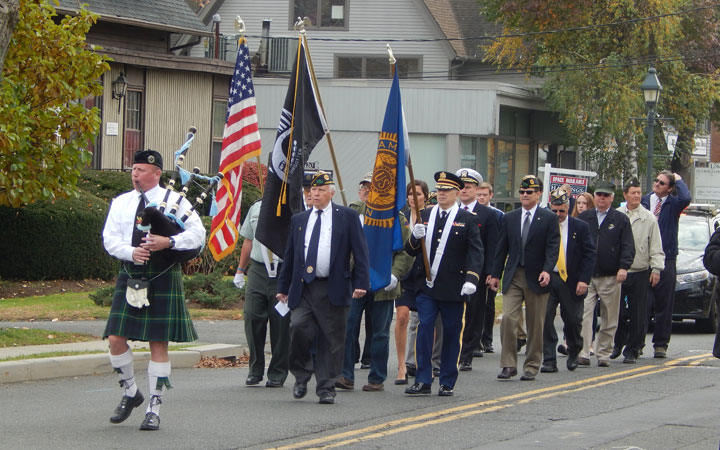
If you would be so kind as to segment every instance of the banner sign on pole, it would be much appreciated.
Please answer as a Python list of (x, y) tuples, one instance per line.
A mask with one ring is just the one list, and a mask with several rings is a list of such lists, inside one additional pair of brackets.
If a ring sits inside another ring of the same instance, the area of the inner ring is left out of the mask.
[(588, 180), (587, 178), (558, 175), (550, 175), (550, 191), (554, 190), (560, 187), (565, 184), (568, 184), (571, 188), (572, 192), (572, 196), (575, 197), (580, 194), (587, 191)]

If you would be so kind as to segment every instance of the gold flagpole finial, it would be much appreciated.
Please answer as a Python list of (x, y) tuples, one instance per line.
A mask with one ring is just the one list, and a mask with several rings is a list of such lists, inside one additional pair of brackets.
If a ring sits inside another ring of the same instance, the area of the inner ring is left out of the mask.
[(387, 45), (386, 43), (389, 60), (389, 64), (393, 66), (396, 62), (396, 60), (393, 54), (392, 48), (391, 47), (389, 43)]
[(235, 19), (235, 29), (238, 34), (242, 37), (245, 33), (245, 26), (244, 22), (238, 14)]
[(305, 18), (298, 17), (293, 27), (294, 30), (298, 31), (302, 34), (306, 34), (306, 30), (305, 27), (308, 26), (312, 25), (312, 23), (308, 17), (303, 17)]

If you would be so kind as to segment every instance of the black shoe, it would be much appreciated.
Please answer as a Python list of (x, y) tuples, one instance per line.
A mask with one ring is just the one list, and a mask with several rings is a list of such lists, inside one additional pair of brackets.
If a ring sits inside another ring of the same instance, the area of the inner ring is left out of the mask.
[(245, 384), (248, 386), (252, 386), (257, 385), (262, 381), (263, 377), (254, 375), (249, 375), (246, 379)]
[(525, 371), (521, 377), (520, 378), (521, 381), (534, 381), (536, 377), (536, 374), (530, 373), (532, 372)]
[(408, 376), (413, 377), (415, 377), (416, 373), (416, 365), (412, 364), (406, 364), (406, 367)]
[(361, 362), (360, 369), (369, 369), (371, 368), (371, 364), (368, 362)]
[(158, 415), (152, 412), (148, 412), (140, 426), (140, 430), (150, 430), (154, 431), (159, 429), (160, 420)]
[(302, 382), (296, 381), (293, 388), (293, 395), (295, 399), (302, 399), (307, 393), (307, 382)]
[(271, 388), (281, 387), (283, 386), (283, 382), (278, 381), (268, 380), (265, 385), (266, 387)]
[(326, 392), (319, 394), (319, 403), (322, 404), (334, 404), (334, 397), (331, 393), (327, 392)]
[(475, 357), (483, 357), (483, 351), (481, 350), (474, 350), (472, 356)]
[(447, 397), (455, 395), (454, 394), (454, 390), (451, 388), (444, 385), (440, 385), (440, 388), (438, 392), (438, 396), (443, 396)]
[(527, 339), (517, 339), (517, 351), (519, 352), (522, 348), (522, 347), (526, 345), (527, 341)]
[(630, 355), (624, 357), (623, 363), (628, 364), (634, 364), (636, 363), (636, 359), (634, 356)]
[(120, 423), (126, 420), (129, 416), (134, 408), (141, 406), (144, 401), (144, 397), (138, 389), (134, 397), (124, 396), (122, 397), (121, 401), (114, 411), (114, 415), (110, 417), (110, 422), (115, 424)]
[(405, 389), (405, 394), (414, 395), (431, 395), (431, 385), (420, 382), (416, 382), (411, 386)]
[(483, 349), (484, 353), (494, 353), (494, 349), (491, 342), (486, 344), (483, 344)]
[(511, 378), (517, 375), (517, 368), (505, 367), (497, 377), (499, 379), (506, 380)]
[(617, 347), (614, 347), (612, 352), (610, 356), (610, 359), (614, 359), (618, 358), (621, 354), (621, 349)]
[(433, 368), (432, 372), (433, 376), (433, 377), (438, 378), (440, 375), (440, 368)]
[(579, 365), (579, 361), (577, 356), (568, 356), (568, 358), (566, 362), (567, 369), (570, 371), (574, 371), (578, 366)]
[(472, 363), (470, 362), (460, 362), (459, 367), (459, 371), (471, 371), (472, 369)]
[(568, 351), (567, 347), (563, 344), (559, 344), (557, 347), (557, 352), (561, 354), (566, 356), (568, 355)]
[(556, 364), (548, 362), (544, 362), (541, 367), (540, 372), (545, 373), (553, 373), (558, 372), (558, 368)]

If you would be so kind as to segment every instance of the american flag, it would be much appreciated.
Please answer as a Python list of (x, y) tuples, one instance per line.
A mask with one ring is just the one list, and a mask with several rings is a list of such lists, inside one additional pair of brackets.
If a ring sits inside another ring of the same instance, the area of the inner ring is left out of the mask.
[(216, 195), (216, 199), (219, 213), (213, 218), (209, 242), (210, 251), (217, 262), (232, 252), (237, 242), (240, 217), (242, 186), (242, 166), (245, 161), (260, 154), (261, 150), (261, 142), (258, 126), (249, 52), (246, 39), (240, 38), (234, 74), (230, 85), (227, 112), (222, 144), (219, 171), (224, 177)]

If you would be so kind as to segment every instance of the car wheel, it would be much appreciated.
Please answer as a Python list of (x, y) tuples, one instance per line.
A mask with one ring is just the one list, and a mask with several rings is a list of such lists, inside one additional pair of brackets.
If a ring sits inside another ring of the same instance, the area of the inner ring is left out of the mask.
[(718, 327), (718, 310), (717, 306), (718, 294), (718, 286), (713, 292), (713, 297), (710, 303), (710, 310), (707, 319), (696, 319), (695, 321), (696, 327), (698, 332), (703, 333), (709, 333), (716, 334)]

